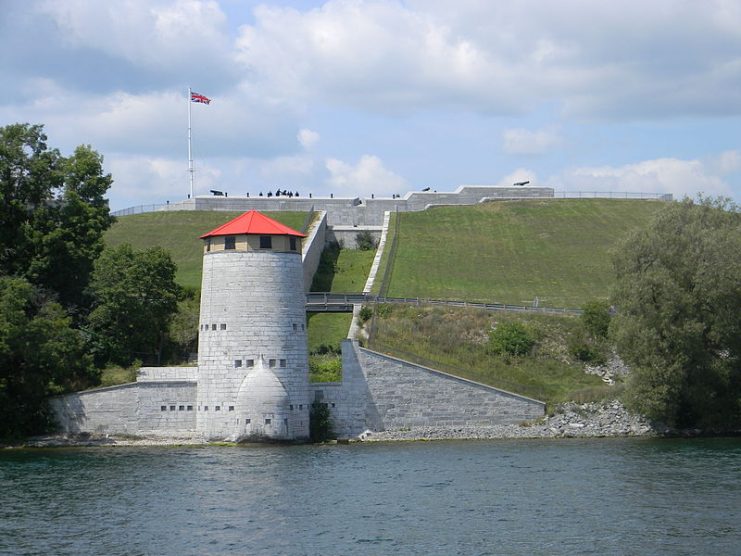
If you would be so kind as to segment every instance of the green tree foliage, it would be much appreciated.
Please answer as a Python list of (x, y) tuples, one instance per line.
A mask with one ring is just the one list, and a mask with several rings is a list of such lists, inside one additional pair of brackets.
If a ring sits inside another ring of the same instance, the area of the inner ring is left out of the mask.
[(0, 437), (17, 437), (43, 431), (46, 427), (44, 398), (48, 395), (94, 383), (99, 379), (99, 373), (93, 368), (91, 358), (86, 354), (83, 338), (79, 331), (72, 328), (70, 318), (59, 304), (44, 297), (43, 293), (23, 278), (0, 277)]
[(741, 215), (737, 206), (726, 200), (700, 199), (697, 203), (690, 200), (672, 204), (658, 214), (648, 228), (634, 233), (624, 241), (614, 258), (617, 282), (613, 300), (618, 312), (611, 326), (620, 353), (632, 367), (628, 388), (628, 401), (633, 408), (653, 418), (678, 426), (729, 427), (741, 424), (741, 266)]
[(494, 354), (519, 356), (529, 354), (535, 344), (535, 340), (529, 330), (521, 324), (516, 322), (510, 322), (508, 323), (500, 323), (490, 332), (489, 345), (489, 350)]
[(588, 334), (595, 338), (607, 338), (610, 322), (611, 321), (610, 306), (607, 301), (599, 300), (593, 300), (585, 304), (582, 308), (583, 312), (581, 316), (581, 321)]
[(332, 425), (330, 411), (326, 403), (316, 402), (312, 404), (310, 411), (310, 438), (312, 442), (324, 442), (333, 437)]
[(70, 157), (62, 157), (57, 149), (48, 149), (42, 125), (14, 124), (0, 128), (0, 275), (23, 276), (38, 287), (54, 292), (59, 302), (70, 310), (84, 312), (89, 302), (85, 295), (94, 261), (103, 250), (103, 234), (112, 223), (107, 201), (104, 196), (112, 182), (110, 174), (103, 174), (102, 157), (88, 146), (79, 146)]
[(607, 340), (609, 327), (611, 320), (610, 306), (608, 302), (603, 300), (593, 300), (585, 304), (582, 308), (583, 312), (580, 318), (580, 325), (569, 338), (569, 350), (571, 354), (581, 361), (600, 364), (605, 362), (609, 348)]
[(92, 335), (96, 364), (101, 365), (110, 362), (126, 366), (136, 358), (159, 362), (168, 326), (173, 315), (177, 310), (177, 303), (182, 291), (175, 281), (176, 266), (166, 251), (160, 248), (152, 248), (136, 252), (127, 243), (112, 249), (106, 249), (96, 262), (91, 282), (91, 289), (95, 297), (94, 308), (89, 316), (89, 330)]
[(359, 250), (367, 251), (372, 250), (376, 248), (376, 243), (370, 231), (364, 230), (356, 234), (356, 245)]
[(191, 352), (197, 351), (198, 332), (200, 313), (200, 299), (199, 292), (194, 290), (185, 290), (177, 306), (177, 310), (170, 321), (168, 333), (168, 337), (170, 341), (172, 354), (175, 361), (179, 362), (187, 359)]

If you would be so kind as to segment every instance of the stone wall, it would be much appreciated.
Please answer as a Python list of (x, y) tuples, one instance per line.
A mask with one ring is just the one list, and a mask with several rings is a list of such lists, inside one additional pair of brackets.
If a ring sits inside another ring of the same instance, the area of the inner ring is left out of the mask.
[(340, 243), (344, 248), (353, 249), (357, 249), (357, 236), (359, 232), (365, 231), (369, 232), (377, 244), (380, 240), (383, 228), (382, 226), (361, 226), (355, 227), (339, 226), (335, 226), (327, 230), (327, 241)]
[(362, 198), (292, 197), (276, 197), (234, 196), (224, 197), (201, 196), (178, 203), (168, 205), (168, 210), (204, 210), (245, 211), (253, 209), (261, 211), (307, 211), (314, 210), (327, 212), (327, 225), (331, 227), (338, 226), (362, 227), (367, 226), (382, 226), (384, 211), (400, 212), (421, 211), (431, 206), (452, 205), (473, 205), (487, 200), (529, 198), (553, 198), (554, 188), (530, 186), (517, 187), (513, 186), (466, 185), (458, 187), (455, 192), (409, 192), (397, 198), (380, 197)]
[(304, 288), (307, 293), (310, 290), (313, 278), (319, 265), (323, 249), (327, 240), (327, 213), (323, 211), (319, 214), (319, 219), (312, 226), (308, 232), (308, 237), (303, 240), (302, 251), (302, 258), (304, 282)]
[(57, 422), (60, 432), (77, 434), (82, 432), (108, 434), (138, 434), (138, 418), (137, 414), (138, 400), (138, 385), (134, 383), (57, 396), (50, 399), (50, 406)]
[(311, 384), (312, 400), (320, 400), (329, 405), (336, 432), (342, 437), (356, 436), (365, 430), (380, 431), (404, 430), (425, 427), (488, 427), (517, 423), (542, 417), (546, 411), (544, 403), (361, 348), (354, 341), (343, 341), (343, 384)]
[(168, 435), (195, 430), (196, 367), (146, 367), (139, 370), (136, 384), (132, 383), (57, 396), (50, 399), (50, 405), (62, 433), (128, 434), (153, 434)]

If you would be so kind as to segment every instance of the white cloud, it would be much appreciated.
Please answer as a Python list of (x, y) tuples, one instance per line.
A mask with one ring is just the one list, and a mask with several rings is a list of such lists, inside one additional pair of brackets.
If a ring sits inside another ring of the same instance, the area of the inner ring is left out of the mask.
[(259, 166), (261, 175), (268, 179), (280, 181), (277, 185), (289, 185), (297, 180), (303, 181), (304, 177), (312, 174), (315, 168), (315, 162), (311, 157), (303, 155), (297, 156), (288, 156), (280, 157), (260, 162)]
[(326, 161), (326, 167), (330, 175), (326, 184), (336, 193), (342, 196), (371, 196), (371, 194), (378, 196), (384, 196), (396, 193), (401, 195), (407, 191), (407, 183), (402, 177), (385, 168), (380, 158), (372, 155), (363, 155), (356, 165), (349, 164), (340, 160), (331, 158)]
[(566, 190), (662, 193), (672, 193), (676, 197), (695, 196), (699, 193), (710, 195), (730, 195), (731, 189), (721, 176), (714, 174), (708, 165), (698, 160), (685, 160), (673, 158), (660, 158), (617, 167), (609, 166), (575, 168), (565, 172), (560, 180), (563, 184), (562, 188)]
[(319, 141), (320, 137), (319, 133), (308, 129), (301, 129), (297, 135), (297, 139), (304, 149), (309, 149), (315, 145)]
[(741, 113), (741, 65), (737, 54), (741, 45), (741, 10), (731, 9), (725, 0), (677, 3), (671, 1), (600, 3), (577, 0), (565, 0), (555, 5), (533, 0), (514, 3), (458, 2), (452, 11), (448, 1), (374, 2), (332, 0), (305, 12), (287, 8), (262, 6), (256, 9), (254, 25), (243, 27), (237, 42), (237, 57), (271, 94), (305, 100), (316, 98), (384, 111), (414, 110), (428, 106), (451, 105), (495, 113), (514, 113), (541, 103), (556, 101), (570, 113), (608, 117), (662, 116), (685, 113)]
[(503, 135), (503, 146), (505, 153), (516, 155), (533, 155), (542, 154), (562, 144), (562, 139), (556, 130), (546, 129), (532, 131), (520, 128), (504, 130)]
[(37, 4), (37, 11), (52, 18), (61, 31), (65, 43), (72, 47), (91, 49), (102, 52), (112, 57), (123, 59), (137, 66), (145, 66), (172, 71), (173, 65), (184, 71), (188, 65), (215, 64), (222, 65), (227, 62), (222, 57), (230, 48), (226, 31), (226, 18), (216, 1), (180, 0), (129, 0), (125, 2), (91, 2), (87, 0), (43, 0)]
[[(144, 204), (159, 204), (169, 200), (173, 202), (184, 199), (189, 191), (189, 178), (187, 161), (158, 157), (114, 155), (106, 158), (106, 169), (112, 173), (114, 182), (109, 194), (111, 205), (115, 209)], [(199, 163), (195, 167), (196, 195), (205, 193), (219, 183), (222, 173), (221, 168)]]
[(712, 160), (711, 163), (720, 175), (725, 175), (741, 171), (741, 150), (729, 150), (723, 152)]

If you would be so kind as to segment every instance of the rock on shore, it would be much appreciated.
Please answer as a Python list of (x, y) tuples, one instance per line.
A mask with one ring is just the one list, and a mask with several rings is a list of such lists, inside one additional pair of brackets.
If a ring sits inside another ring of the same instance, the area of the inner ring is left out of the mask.
[(478, 427), (423, 427), (411, 429), (377, 432), (367, 432), (360, 436), (365, 441), (420, 440), (463, 439), (547, 438), (578, 438), (638, 436), (651, 436), (659, 434), (645, 418), (627, 411), (618, 400), (602, 403), (590, 403), (580, 404), (571, 402), (560, 405), (554, 414), (541, 420), (517, 425), (482, 426)]

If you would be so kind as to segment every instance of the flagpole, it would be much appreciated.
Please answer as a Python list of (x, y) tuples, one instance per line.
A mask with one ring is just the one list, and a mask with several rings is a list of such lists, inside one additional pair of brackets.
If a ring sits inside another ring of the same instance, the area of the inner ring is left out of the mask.
[(192, 154), (192, 147), (191, 142), (192, 138), (191, 125), (191, 113), (192, 95), (192, 91), (190, 87), (188, 89), (188, 96), (187, 100), (188, 104), (188, 151), (189, 169), (190, 199), (194, 199), (194, 174)]

